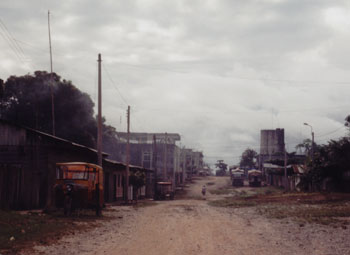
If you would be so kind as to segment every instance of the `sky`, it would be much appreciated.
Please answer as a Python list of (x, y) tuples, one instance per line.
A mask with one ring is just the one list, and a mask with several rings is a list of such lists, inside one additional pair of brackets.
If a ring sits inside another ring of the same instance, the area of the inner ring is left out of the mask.
[(259, 152), (260, 130), (284, 128), (287, 152), (295, 151), (295, 146), (311, 136), (311, 127), (302, 124), (306, 122), (313, 127), (316, 143), (324, 144), (347, 134), (348, 130), (344, 126), (344, 119), (350, 112), (349, 96), (350, 92), (350, 1), (308, 0), (150, 0), (106, 0), (100, 1), (84, 0), (0, 0), (0, 78), (5, 80), (11, 75), (33, 74), (37, 70), (50, 70), (48, 27), (48, 10), (50, 10), (51, 34), (54, 72), (88, 94), (97, 102), (97, 57), (100, 52), (102, 56), (103, 115), (107, 118), (107, 122), (119, 131), (126, 131), (126, 109), (129, 104), (131, 108), (131, 132), (157, 132), (180, 133), (182, 146), (203, 152), (205, 162), (212, 164), (221, 158), (230, 165), (238, 163), (242, 152), (249, 147)]

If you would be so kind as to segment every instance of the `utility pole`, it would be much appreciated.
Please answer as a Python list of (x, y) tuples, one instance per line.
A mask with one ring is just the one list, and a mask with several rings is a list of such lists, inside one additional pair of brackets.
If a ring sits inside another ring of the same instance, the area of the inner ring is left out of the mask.
[(125, 181), (126, 181), (125, 185), (126, 189), (126, 195), (125, 202), (128, 203), (129, 197), (129, 173), (130, 155), (130, 106), (128, 106), (127, 113), (127, 136), (126, 153), (126, 176)]
[(312, 158), (312, 164), (314, 164), (314, 133), (312, 128), (312, 144), (311, 148)]
[(154, 177), (154, 196), (155, 200), (157, 196), (157, 183), (158, 179), (157, 174), (157, 149), (156, 136), (154, 133), (153, 138), (153, 161)]
[(165, 133), (165, 137), (164, 150), (163, 168), (163, 181), (167, 181), (167, 133)]
[(287, 192), (289, 185), (287, 175), (287, 154), (285, 146), (284, 149), (284, 173), (285, 185), (285, 189)]
[(55, 135), (55, 112), (54, 103), (53, 86), (53, 72), (52, 55), (51, 39), (50, 26), (50, 11), (48, 11), (48, 29), (49, 41), (50, 59), (50, 72), (51, 70), (50, 77), (50, 89), (51, 97), (52, 123), (52, 133), (54, 137)]
[(312, 164), (314, 164), (314, 133), (313, 128), (310, 124), (306, 123), (304, 123), (304, 125), (309, 126), (311, 129), (312, 140), (311, 151)]
[(181, 151), (183, 155), (183, 160), (182, 158), (183, 162), (182, 175), (182, 183), (184, 186), (185, 182), (187, 176), (187, 172), (186, 172), (187, 170), (186, 155), (185, 147), (184, 146), (181, 150)]
[(102, 167), (102, 90), (101, 67), (101, 54), (98, 54), (98, 126), (97, 141), (98, 161), (98, 165)]

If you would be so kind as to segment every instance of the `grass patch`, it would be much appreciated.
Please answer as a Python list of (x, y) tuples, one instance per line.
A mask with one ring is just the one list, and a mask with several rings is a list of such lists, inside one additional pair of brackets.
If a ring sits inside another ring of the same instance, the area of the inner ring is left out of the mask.
[(226, 199), (210, 201), (208, 203), (209, 205), (219, 207), (229, 207), (234, 208), (247, 207), (256, 206), (257, 204), (256, 202), (252, 201), (243, 200), (239, 200), (231, 198), (226, 198)]
[(232, 193), (232, 189), (224, 188), (219, 188), (221, 189), (213, 190), (209, 190), (210, 193), (216, 195), (226, 195)]
[(268, 195), (281, 194), (285, 191), (284, 190), (279, 188), (273, 187), (265, 187), (253, 188), (253, 189), (246, 187), (234, 188), (229, 185), (225, 187), (224, 187), (214, 190), (210, 190), (208, 191), (212, 194), (219, 195), (227, 195), (231, 194), (235, 197), (243, 197), (241, 198), (254, 197), (264, 195)]
[(215, 206), (236, 208), (243, 207), (248, 207), (255, 206), (258, 214), (261, 214), (271, 218), (281, 219), (290, 218), (295, 220), (301, 224), (306, 223), (314, 223), (333, 226), (347, 228), (346, 225), (350, 224), (350, 194), (334, 193), (284, 193), (283, 190), (276, 189), (269, 187), (259, 189), (247, 190), (245, 193), (238, 189), (234, 191), (235, 193), (233, 197), (227, 197), (223, 199), (209, 202), (209, 205)]
[(139, 201), (135, 204), (133, 206), (134, 209), (142, 208), (147, 207), (158, 205), (158, 203), (156, 201), (148, 200), (149, 201), (145, 200), (141, 200), (143, 201)]
[[(225, 195), (229, 194), (233, 192), (233, 188), (230, 182), (230, 180), (227, 180), (227, 181), (226, 185), (217, 189), (211, 189), (207, 190), (212, 194), (217, 195)], [(213, 182), (213, 186), (215, 183), (216, 182)]]
[(206, 198), (204, 196), (196, 195), (191, 195), (193, 196), (188, 196), (184, 199), (187, 200), (203, 200)]
[(254, 189), (255, 196), (256, 195), (268, 195), (279, 194), (279, 195), (283, 193), (284, 191), (284, 189), (279, 188), (270, 186), (268, 187), (263, 187)]
[[(33, 243), (47, 244), (61, 237), (65, 233), (73, 233), (82, 229), (86, 229), (97, 225), (96, 219), (107, 219), (108, 217), (97, 218), (95, 215), (85, 214), (80, 216), (64, 217), (62, 212), (57, 212), (53, 214), (44, 214), (36, 212), (25, 212), (27, 213), (12, 211), (4, 211), (0, 210), (0, 254), (11, 254), (16, 253), (24, 247), (31, 247)], [(84, 222), (89, 222), (89, 224), (84, 224)]]
[(315, 204), (311, 205), (305, 204), (283, 205), (279, 204), (274, 204), (263, 206), (257, 208), (258, 213), (265, 214), (267, 217), (281, 219), (288, 218), (292, 218), (301, 223), (316, 223), (325, 225), (340, 226), (348, 225), (350, 216), (350, 203), (323, 203), (319, 204)]

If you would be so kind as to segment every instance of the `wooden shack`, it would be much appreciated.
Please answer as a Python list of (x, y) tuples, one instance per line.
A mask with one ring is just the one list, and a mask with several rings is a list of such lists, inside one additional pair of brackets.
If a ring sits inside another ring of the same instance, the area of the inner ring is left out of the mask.
[[(26, 209), (41, 208), (52, 204), (52, 190), (55, 180), (55, 164), (58, 162), (66, 162), (77, 161), (93, 163), (97, 163), (97, 155), (96, 150), (29, 128), (22, 127), (0, 119), (0, 208), (15, 209)], [(107, 153), (102, 155), (106, 157)]]
[[(13, 124), (0, 119), (0, 209), (29, 209), (42, 208), (53, 205), (53, 188), (56, 178), (56, 163), (63, 162), (80, 162), (97, 163), (97, 151), (94, 149), (32, 129)], [(123, 163), (107, 159), (107, 154), (103, 152), (104, 186), (104, 194), (105, 202), (123, 201), (125, 198), (125, 192), (124, 187), (126, 172), (126, 165)], [(139, 197), (153, 197), (153, 171), (139, 166), (130, 166), (130, 172), (137, 171), (141, 171), (145, 173), (146, 177), (146, 185), (136, 192)]]
[(107, 159), (103, 159), (104, 179), (104, 198), (105, 202), (108, 202), (123, 201), (124, 199), (125, 194), (124, 187), (126, 172), (126, 165), (120, 162), (115, 161)]

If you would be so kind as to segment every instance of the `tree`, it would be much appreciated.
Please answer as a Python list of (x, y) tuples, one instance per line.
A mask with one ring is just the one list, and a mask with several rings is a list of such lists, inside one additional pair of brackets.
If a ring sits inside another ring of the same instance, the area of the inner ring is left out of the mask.
[(133, 191), (134, 197), (137, 201), (138, 199), (138, 193), (139, 189), (145, 185), (146, 183), (146, 176), (144, 172), (137, 170), (139, 171), (133, 172), (131, 172), (129, 178), (129, 185), (132, 185), (133, 187), (134, 193)]
[(296, 145), (295, 149), (298, 150), (302, 150), (305, 155), (309, 155), (311, 151), (312, 145), (312, 143), (311, 139), (304, 139), (303, 142), (297, 145)]
[(240, 161), (240, 167), (245, 168), (250, 168), (250, 169), (255, 167), (255, 164), (258, 154), (255, 150), (248, 148), (242, 153), (242, 155)]
[(345, 119), (345, 124), (344, 124), (348, 129), (348, 134), (350, 137), (350, 115), (348, 115)]
[(119, 157), (120, 153), (120, 148), (118, 145), (117, 132), (115, 127), (106, 124), (106, 119), (102, 117), (102, 133), (103, 151), (107, 152), (109, 154), (109, 158), (112, 159), (117, 160), (121, 157)]
[[(44, 71), (36, 71), (34, 75), (14, 76), (9, 77), (0, 91), (0, 118), (25, 126), (48, 133), (52, 133), (51, 100), (50, 81), (51, 75)], [(55, 104), (55, 122), (56, 136), (82, 144), (91, 147), (95, 147), (97, 128), (96, 119), (94, 118), (93, 111), (94, 104), (89, 95), (80, 91), (70, 81), (62, 80), (55, 72), (52, 76), (53, 82), (52, 86)]]
[(225, 176), (226, 174), (227, 168), (227, 164), (223, 162), (225, 161), (223, 160), (217, 160), (217, 163), (215, 163), (216, 168), (220, 169), (216, 171), (216, 175), (219, 176)]
[(344, 137), (336, 141), (334, 140), (329, 141), (328, 144), (318, 147), (318, 150), (314, 157), (314, 161), (308, 163), (308, 172), (302, 176), (302, 184), (304, 187), (306, 189), (311, 186), (315, 189), (320, 189), (323, 181), (327, 179), (333, 184), (333, 189), (341, 191), (350, 191), (350, 189), (344, 178), (345, 178), (345, 174), (349, 172), (350, 166), (350, 137)]

